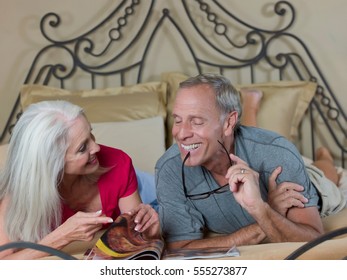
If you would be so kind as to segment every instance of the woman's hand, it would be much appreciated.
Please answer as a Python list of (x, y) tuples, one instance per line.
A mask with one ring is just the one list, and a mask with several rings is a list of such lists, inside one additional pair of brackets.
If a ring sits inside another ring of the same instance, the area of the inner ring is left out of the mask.
[(60, 231), (61, 235), (67, 240), (67, 244), (73, 241), (91, 241), (94, 237), (95, 233), (101, 229), (104, 224), (111, 223), (113, 222), (112, 218), (104, 216), (101, 211), (96, 211), (98, 212), (93, 212), (89, 213), (85, 212), (78, 212), (65, 221), (63, 224), (58, 227), (55, 231)]
[(136, 223), (135, 230), (144, 234), (145, 237), (152, 238), (159, 238), (160, 236), (160, 229), (158, 213), (153, 209), (150, 205), (141, 203), (136, 207), (129, 212), (127, 213), (135, 216), (134, 221)]
[(277, 167), (272, 173), (269, 178), (268, 187), (269, 191), (268, 192), (268, 204), (275, 210), (283, 216), (286, 217), (287, 213), (290, 208), (295, 207), (303, 208), (304, 204), (308, 202), (308, 199), (303, 196), (300, 192), (304, 190), (303, 186), (290, 182), (283, 182), (277, 185), (276, 180), (279, 174), (281, 173), (282, 169), (281, 167)]

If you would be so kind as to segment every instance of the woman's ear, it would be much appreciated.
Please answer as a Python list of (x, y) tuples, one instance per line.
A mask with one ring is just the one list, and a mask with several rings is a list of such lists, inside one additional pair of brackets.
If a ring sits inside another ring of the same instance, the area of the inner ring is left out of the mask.
[(233, 132), (236, 125), (238, 121), (238, 113), (236, 111), (232, 111), (234, 112), (229, 113), (225, 119), (224, 124), (224, 135), (226, 136), (230, 136)]

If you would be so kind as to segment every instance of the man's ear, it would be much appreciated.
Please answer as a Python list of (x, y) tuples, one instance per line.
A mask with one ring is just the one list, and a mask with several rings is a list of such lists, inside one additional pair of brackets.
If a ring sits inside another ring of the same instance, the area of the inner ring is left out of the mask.
[(232, 111), (234, 112), (229, 113), (225, 119), (224, 124), (224, 135), (226, 136), (230, 136), (233, 132), (238, 120), (238, 113), (236, 111)]

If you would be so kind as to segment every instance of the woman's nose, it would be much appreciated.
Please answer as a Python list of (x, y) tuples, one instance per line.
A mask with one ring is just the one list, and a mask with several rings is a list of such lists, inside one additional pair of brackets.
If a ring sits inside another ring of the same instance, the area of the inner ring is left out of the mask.
[(94, 138), (92, 142), (91, 154), (94, 154), (100, 151), (100, 147), (94, 140)]

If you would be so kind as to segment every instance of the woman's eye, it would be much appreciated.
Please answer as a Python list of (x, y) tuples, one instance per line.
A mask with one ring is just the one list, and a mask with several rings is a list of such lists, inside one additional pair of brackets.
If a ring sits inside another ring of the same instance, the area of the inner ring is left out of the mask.
[(86, 146), (87, 148), (86, 144), (84, 144), (80, 147), (79, 152), (82, 153), (86, 151)]

